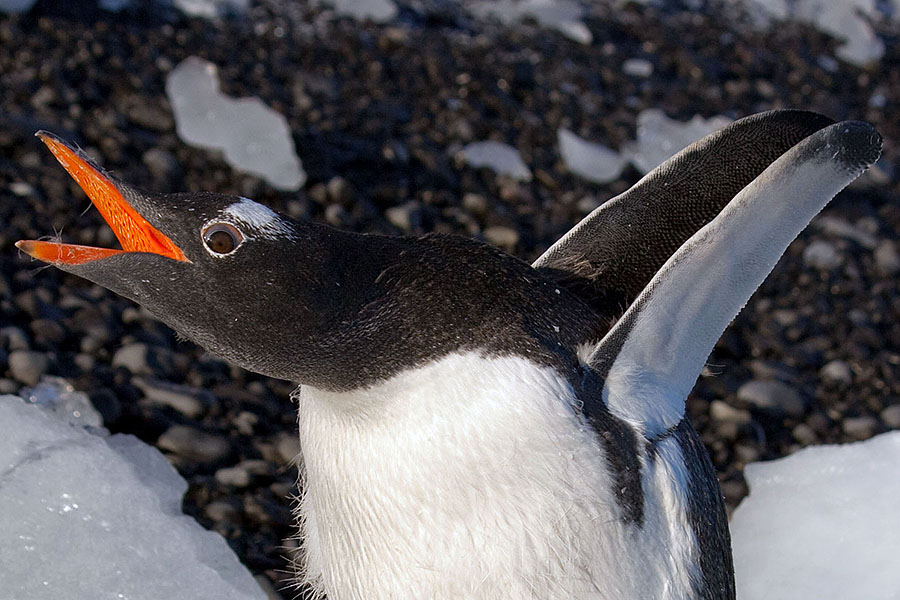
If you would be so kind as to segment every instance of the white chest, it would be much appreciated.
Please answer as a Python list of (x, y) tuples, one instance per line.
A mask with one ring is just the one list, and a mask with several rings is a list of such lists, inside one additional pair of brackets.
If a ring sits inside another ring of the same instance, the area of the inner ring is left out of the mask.
[(427, 598), (495, 599), (499, 598), (588, 599), (687, 598), (693, 540), (683, 520), (683, 498), (672, 482), (682, 478), (678, 445), (663, 447), (656, 460), (644, 465), (645, 521), (641, 529), (621, 523), (607, 460), (594, 432), (571, 409), (576, 400), (569, 385), (552, 371), (518, 358), (485, 359), (476, 354), (452, 355), (435, 364), (403, 373), (383, 384), (350, 393), (332, 393), (303, 387), (300, 394), (299, 423), (304, 466), (304, 492), (299, 509), (305, 548), (304, 578), (332, 600)]

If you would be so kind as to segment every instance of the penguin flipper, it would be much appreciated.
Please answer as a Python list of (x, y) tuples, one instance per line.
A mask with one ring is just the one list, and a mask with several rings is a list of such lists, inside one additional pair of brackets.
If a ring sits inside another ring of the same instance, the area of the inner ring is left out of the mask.
[(627, 191), (597, 208), (551, 247), (533, 264), (593, 306), (602, 317), (617, 317), (629, 305), (663, 264), (690, 236), (716, 216), (729, 201), (776, 159), (803, 139), (834, 122), (825, 116), (803, 110), (773, 110), (741, 119), (689, 146), (652, 171)]
[(587, 364), (604, 380), (602, 398), (611, 413), (633, 425), (648, 438), (665, 435), (682, 421), (686, 399), (717, 339), (759, 286), (791, 242), (829, 200), (877, 160), (881, 151), (881, 137), (868, 123), (841, 122), (818, 131), (791, 148), (738, 193), (714, 219), (694, 234), (671, 256), (591, 354)]

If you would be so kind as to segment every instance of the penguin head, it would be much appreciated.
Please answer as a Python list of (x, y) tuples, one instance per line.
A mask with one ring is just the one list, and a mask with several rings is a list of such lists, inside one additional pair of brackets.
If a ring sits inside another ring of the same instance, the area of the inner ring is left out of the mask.
[(555, 283), (541, 278), (528, 264), (483, 243), (455, 236), (393, 237), (345, 232), (315, 223), (295, 221), (247, 198), (209, 193), (152, 194), (131, 187), (96, 165), (81, 151), (49, 133), (37, 134), (92, 200), (121, 243), (122, 250), (89, 247), (49, 241), (19, 241), (16, 246), (27, 254), (109, 289), (140, 304), (185, 337), (247, 369), (270, 376), (332, 390), (357, 388), (450, 352), (470, 350), (499, 354), (517, 353), (541, 363), (574, 362), (575, 348), (597, 328), (594, 312)]
[(25, 240), (15, 244), (26, 254), (91, 281), (139, 303), (172, 328), (206, 348), (251, 370), (295, 381), (307, 378), (294, 367), (304, 362), (297, 352), (301, 348), (311, 348), (316, 337), (328, 337), (326, 315), (342, 308), (334, 296), (342, 284), (340, 271), (328, 267), (341, 248), (340, 233), (318, 225), (299, 223), (247, 198), (209, 193), (154, 194), (141, 191), (121, 181), (91, 161), (82, 151), (47, 132), (38, 132), (40, 138), (91, 199), (118, 239), (123, 249), (106, 249), (48, 241)]

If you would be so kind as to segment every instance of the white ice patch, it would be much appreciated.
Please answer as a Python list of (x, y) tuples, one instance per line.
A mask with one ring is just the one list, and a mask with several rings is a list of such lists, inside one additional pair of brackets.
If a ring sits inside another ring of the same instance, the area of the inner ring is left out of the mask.
[(360, 20), (364, 20), (368, 19), (376, 23), (384, 23), (393, 20), (396, 16), (398, 12), (396, 4), (390, 0), (318, 0), (317, 3), (331, 5), (337, 14), (348, 16)]
[(647, 173), (690, 144), (730, 124), (732, 120), (723, 116), (714, 116), (707, 120), (696, 114), (689, 122), (681, 122), (668, 118), (661, 109), (648, 109), (639, 113), (637, 120), (637, 140), (626, 145), (622, 152), (624, 157), (628, 157), (635, 167), (643, 173)]
[(284, 223), (279, 215), (264, 205), (246, 198), (242, 198), (237, 202), (233, 203), (222, 211), (223, 214), (249, 227), (250, 231), (240, 228), (242, 232), (249, 237), (256, 235), (273, 238), (283, 238), (293, 231)]
[(900, 432), (891, 432), (863, 442), (841, 446), (809, 447), (781, 460), (748, 465), (744, 471), (751, 493), (735, 511), (731, 524), (738, 596), (740, 600), (790, 600), (805, 599), (828, 600), (894, 600), (900, 597), (900, 570), (897, 565), (900, 554)]
[(282, 190), (296, 190), (302, 186), (306, 178), (285, 118), (265, 105), (257, 97), (236, 99), (221, 94), (216, 65), (196, 57), (189, 57), (172, 70), (166, 81), (166, 91), (174, 112), (177, 133), (181, 139), (190, 144), (223, 151), (226, 161), (235, 168), (260, 176), (275, 188)]
[(603, 145), (592, 143), (579, 137), (568, 129), (559, 129), (558, 134), (558, 140), (560, 153), (569, 171), (578, 176), (592, 182), (601, 184), (613, 181), (618, 178), (627, 160), (617, 152)]
[(187, 15), (207, 18), (213, 18), (231, 12), (236, 12), (243, 13), (249, 6), (250, 0), (174, 0), (174, 5), (180, 10)]
[(51, 600), (179, 598), (213, 598), (225, 600), (265, 600), (266, 596), (220, 535), (203, 529), (197, 522), (181, 513), (181, 501), (187, 485), (158, 451), (128, 434), (105, 437), (89, 432), (15, 396), (0, 396), (0, 423), (4, 424), (0, 444), (0, 597), (7, 599)]
[(565, 0), (483, 0), (465, 3), (468, 9), (474, 16), (482, 18), (489, 17), (496, 18), (506, 25), (513, 25), (525, 18), (532, 17), (543, 27), (555, 29), (571, 40), (587, 45), (593, 41), (593, 37), (590, 31), (582, 21), (585, 11), (583, 7), (577, 2)]
[(532, 177), (531, 171), (523, 161), (518, 150), (506, 144), (497, 141), (489, 140), (490, 141), (474, 142), (466, 145), (462, 150), (463, 156), (467, 163), (476, 168), (485, 167), (490, 168), (500, 175), (504, 175), (522, 181), (530, 181)]
[(7, 14), (15, 13), (26, 12), (34, 5), (36, 0), (0, 0), (0, 12), (9, 13)]

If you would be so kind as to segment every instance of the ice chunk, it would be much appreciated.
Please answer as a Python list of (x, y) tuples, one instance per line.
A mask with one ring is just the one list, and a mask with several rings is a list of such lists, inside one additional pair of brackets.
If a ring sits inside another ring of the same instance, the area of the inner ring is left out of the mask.
[(522, 159), (518, 150), (506, 144), (492, 140), (488, 141), (468, 143), (462, 150), (465, 160), (473, 167), (487, 167), (499, 174), (523, 181), (530, 181), (532, 177), (531, 172)]
[(559, 129), (558, 134), (558, 141), (561, 155), (566, 166), (570, 172), (594, 183), (605, 183), (615, 180), (620, 174), (627, 161), (617, 152), (605, 146), (586, 141), (567, 129)]
[(207, 18), (212, 18), (232, 12), (243, 13), (249, 6), (251, 0), (174, 0), (174, 5), (180, 10), (187, 15)]
[(0, 12), (9, 13), (13, 13), (26, 12), (34, 5), (36, 0), (0, 0)]
[(363, 20), (368, 19), (377, 23), (382, 23), (390, 21), (396, 17), (398, 10), (396, 4), (390, 0), (324, 0), (323, 4), (331, 5), (338, 14), (349, 16), (358, 19)]
[(845, 42), (835, 50), (838, 57), (852, 63), (862, 65), (879, 60), (884, 55), (884, 43), (879, 39), (870, 25), (868, 21), (878, 21), (887, 11), (874, 0), (796, 0), (792, 3), (782, 0), (745, 0), (751, 13), (768, 17), (757, 20), (756, 25), (769, 25), (772, 20), (784, 20), (790, 18), (807, 23)]
[(583, 44), (590, 44), (593, 40), (591, 32), (581, 20), (584, 15), (584, 9), (578, 2), (566, 0), (483, 0), (468, 3), (468, 9), (474, 15), (481, 18), (490, 17), (496, 18), (506, 25), (514, 24), (526, 17), (532, 17), (542, 26), (548, 28), (554, 28), (570, 39)]
[(896, 508), (900, 494), (900, 432), (891, 432), (863, 442), (840, 446), (808, 447), (784, 459), (748, 465), (744, 470), (751, 492), (734, 513), (731, 526), (739, 600), (794, 600), (798, 599), (839, 600), (853, 599), (886, 600), (900, 598), (900, 570), (896, 567), (900, 548), (900, 511)]
[(265, 600), (266, 596), (219, 535), (203, 529), (195, 520), (180, 513), (181, 497), (188, 486), (158, 451), (131, 436), (115, 435), (107, 438), (72, 425), (36, 405), (31, 405), (16, 396), (0, 396), (0, 421), (4, 426), (0, 442), (0, 550), (1, 597), (35, 600), (82, 600), (86, 598), (212, 598), (232, 600)]
[(275, 188), (283, 190), (296, 190), (302, 186), (306, 178), (285, 118), (265, 105), (258, 97), (234, 99), (223, 95), (220, 90), (216, 65), (196, 57), (189, 57), (174, 68), (167, 78), (166, 91), (174, 113), (177, 133), (181, 139), (190, 144), (223, 151), (226, 161), (235, 168), (260, 176)]
[(20, 393), (29, 403), (38, 405), (53, 413), (58, 417), (72, 425), (86, 427), (101, 428), (103, 424), (102, 416), (93, 406), (86, 394), (77, 391), (64, 379), (53, 377), (44, 377), (39, 384), (32, 388), (23, 388)]
[(703, 137), (729, 124), (732, 120), (722, 116), (716, 116), (707, 120), (696, 114), (690, 121), (684, 123), (670, 119), (660, 109), (646, 109), (639, 114), (637, 120), (637, 142), (629, 143), (623, 151), (623, 155), (628, 156), (637, 169), (644, 173), (648, 172), (685, 147)]

